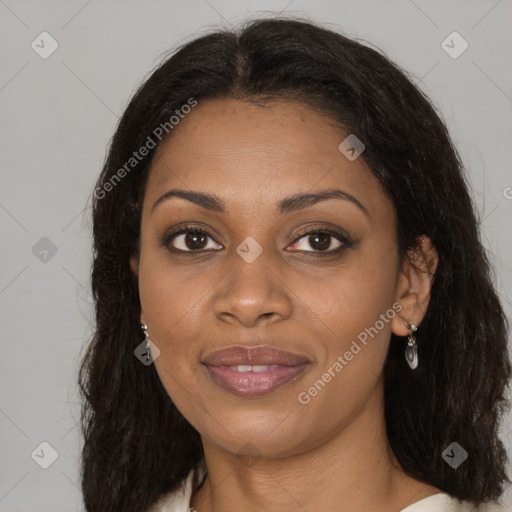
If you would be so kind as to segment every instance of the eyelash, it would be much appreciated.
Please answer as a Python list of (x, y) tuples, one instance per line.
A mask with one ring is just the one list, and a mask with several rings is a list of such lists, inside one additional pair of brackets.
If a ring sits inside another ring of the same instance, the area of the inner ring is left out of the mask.
[[(327, 256), (337, 254), (348, 248), (352, 247), (353, 243), (344, 231), (325, 227), (316, 227), (307, 231), (299, 233), (292, 243), (292, 245), (306, 236), (325, 234), (335, 238), (342, 244), (337, 248), (333, 250), (321, 251), (316, 250), (310, 251), (301, 251), (316, 256)], [(186, 251), (170, 247), (170, 243), (173, 238), (182, 234), (195, 233), (207, 236), (213, 240), (209, 232), (203, 228), (195, 225), (185, 225), (177, 230), (163, 236), (160, 241), (162, 246), (175, 253), (182, 254), (198, 254), (211, 251), (211, 249), (190, 250)]]

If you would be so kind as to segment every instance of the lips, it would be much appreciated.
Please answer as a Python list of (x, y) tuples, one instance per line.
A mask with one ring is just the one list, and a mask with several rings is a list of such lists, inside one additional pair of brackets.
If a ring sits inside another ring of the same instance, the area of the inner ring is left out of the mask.
[(206, 356), (203, 361), (207, 366), (224, 366), (253, 365), (266, 365), (295, 366), (304, 364), (309, 362), (306, 358), (298, 355), (268, 346), (245, 347), (243, 346), (233, 346), (215, 351)]
[(251, 347), (237, 346), (232, 346), (227, 348), (215, 351), (209, 354), (204, 358), (203, 363), (206, 367), (210, 376), (215, 383), (224, 389), (238, 396), (248, 397), (265, 395), (293, 380), (309, 366), (309, 361), (305, 357), (268, 346)]

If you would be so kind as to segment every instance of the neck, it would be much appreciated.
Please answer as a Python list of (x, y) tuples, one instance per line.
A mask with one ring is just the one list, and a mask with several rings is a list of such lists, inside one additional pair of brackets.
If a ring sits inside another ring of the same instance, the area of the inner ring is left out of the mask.
[(322, 443), (310, 449), (285, 458), (271, 458), (243, 459), (225, 451), (203, 439), (203, 443), (208, 476), (202, 486), (192, 497), (190, 506), (201, 512), (231, 512), (242, 510), (249, 512), (287, 512), (307, 510), (329, 510), (336, 511), (361, 510), (398, 511), (413, 503), (438, 492), (439, 490), (409, 477), (403, 472), (390, 449), (386, 435), (383, 408), (383, 388), (380, 384), (375, 392), (352, 422)]

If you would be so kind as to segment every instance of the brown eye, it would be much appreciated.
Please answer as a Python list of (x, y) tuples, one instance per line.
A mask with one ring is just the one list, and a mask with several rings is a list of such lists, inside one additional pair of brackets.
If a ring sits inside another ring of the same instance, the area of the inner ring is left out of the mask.
[(309, 235), (308, 242), (313, 249), (322, 251), (330, 249), (331, 242), (333, 237), (331, 235), (324, 233)]
[(184, 243), (186, 247), (192, 250), (197, 249), (204, 249), (206, 245), (207, 235), (202, 233), (193, 231), (185, 234), (184, 237)]
[(339, 248), (350, 245), (345, 236), (340, 233), (335, 233), (328, 230), (323, 230), (317, 229), (306, 233), (302, 234), (293, 245), (293, 249), (306, 252), (331, 253), (336, 252)]
[[(179, 252), (197, 252), (203, 250), (218, 249), (223, 247), (214, 242), (206, 231), (196, 228), (185, 228), (166, 237), (166, 246), (172, 245), (171, 251), (172, 250)], [(209, 240), (214, 243), (208, 246)]]

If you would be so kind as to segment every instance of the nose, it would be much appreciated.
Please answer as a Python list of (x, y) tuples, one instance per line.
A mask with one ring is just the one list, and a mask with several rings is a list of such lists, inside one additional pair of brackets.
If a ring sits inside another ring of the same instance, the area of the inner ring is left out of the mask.
[(258, 323), (283, 320), (291, 316), (292, 309), (291, 292), (284, 282), (283, 278), (264, 256), (265, 250), (254, 262), (248, 263), (237, 254), (234, 254), (233, 260), (230, 264), (231, 270), (223, 280), (213, 300), (213, 310), (219, 320), (229, 323), (238, 323), (246, 327), (255, 327)]

